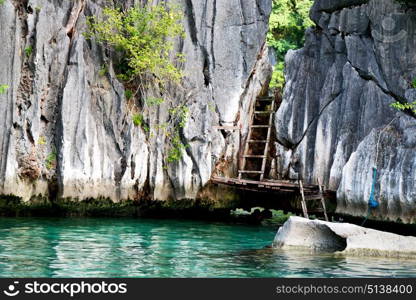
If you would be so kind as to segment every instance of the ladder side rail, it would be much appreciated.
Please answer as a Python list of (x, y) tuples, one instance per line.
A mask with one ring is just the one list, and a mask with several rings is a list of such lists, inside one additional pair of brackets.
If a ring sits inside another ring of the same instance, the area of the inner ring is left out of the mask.
[(320, 197), (321, 195), (320, 199), (324, 214), (325, 218), (326, 221), (330, 221), (329, 220), (326, 209), (326, 205), (324, 195), (323, 187), (320, 183), (319, 179), (318, 178), (318, 182), (320, 194)]
[[(250, 120), (248, 133), (246, 139), (244, 148), (242, 165), (240, 170), (244, 171), (246, 166), (246, 157), (245, 157), (248, 153), (250, 144), (249, 141), (251, 139), (252, 131), (252, 126), (254, 119), (254, 113), (257, 101), (257, 99), (256, 97), (253, 101), (253, 102), (250, 109), (251, 115)], [(240, 181), (242, 178), (242, 173), (240, 171), (238, 177)]]
[(301, 201), (303, 213), (305, 218), (309, 219), (308, 213), (307, 211), (307, 207), (305, 199), (304, 191), (303, 186), (303, 184), (301, 180), (299, 180), (298, 183), (299, 183), (299, 187), (302, 200)]
[(268, 126), (269, 125), (267, 133), (266, 142), (264, 152), (264, 156), (263, 158), (261, 170), (262, 172), (260, 176), (260, 181), (262, 181), (264, 180), (264, 176), (267, 160), (268, 153), (269, 151), (272, 125), (273, 121), (274, 110), (274, 106), (275, 102), (273, 101), (271, 102), (271, 106), (269, 120)]

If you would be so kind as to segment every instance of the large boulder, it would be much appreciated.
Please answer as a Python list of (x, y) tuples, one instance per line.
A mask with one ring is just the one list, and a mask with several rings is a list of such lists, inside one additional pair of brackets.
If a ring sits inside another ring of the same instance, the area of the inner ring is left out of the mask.
[(299, 217), (290, 217), (278, 231), (275, 237), (273, 244), (273, 248), (290, 249), (303, 249), (316, 251), (335, 252), (347, 254), (370, 256), (405, 257), (408, 258), (416, 258), (416, 237), (402, 236), (396, 234), (370, 229), (347, 223), (335, 223), (316, 220), (311, 220)]

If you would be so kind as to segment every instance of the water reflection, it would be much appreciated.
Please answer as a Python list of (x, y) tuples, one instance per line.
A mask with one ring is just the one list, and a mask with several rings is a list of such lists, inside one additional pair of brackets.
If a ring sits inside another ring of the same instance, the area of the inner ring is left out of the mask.
[(119, 219), (0, 219), (0, 276), (5, 277), (190, 277), (347, 277), (352, 276), (381, 277), (385, 276), (412, 277), (416, 275), (416, 267), (413, 261), (373, 258), (345, 257), (333, 255), (291, 251), (278, 251), (271, 249), (264, 249), (264, 246), (270, 244), (275, 234), (275, 229), (267, 228), (184, 221)]

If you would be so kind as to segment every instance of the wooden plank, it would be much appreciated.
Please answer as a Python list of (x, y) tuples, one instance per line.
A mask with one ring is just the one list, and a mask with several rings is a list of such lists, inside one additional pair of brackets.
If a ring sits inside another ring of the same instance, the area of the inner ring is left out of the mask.
[(266, 184), (264, 185), (273, 186), (277, 186), (292, 187), (297, 189), (299, 188), (298, 184), (282, 182), (273, 182), (263, 181), (262, 183)]
[(314, 201), (321, 200), (322, 196), (321, 194), (314, 194), (310, 195), (306, 194), (303, 196), (305, 197), (305, 201)]
[[(297, 179), (296, 181), (292, 180), (264, 180), (264, 182), (266, 182), (269, 184), (274, 185), (276, 184), (281, 185), (285, 185), (290, 186), (299, 187)], [(317, 192), (319, 191), (319, 187), (317, 185), (303, 184), (303, 187), (305, 191), (310, 190)]]
[(301, 202), (303, 213), (305, 218), (309, 219), (308, 212), (307, 213), (307, 208), (304, 195), (303, 186), (302, 182), (303, 181), (299, 180), (299, 186), (301, 194), (302, 201)]
[(297, 180), (279, 180), (265, 179), (264, 182), (277, 183), (277, 182), (280, 183), (291, 183), (296, 184), (297, 182)]
[[(275, 188), (284, 189), (291, 192), (300, 192), (299, 184), (289, 181), (285, 180), (279, 181), (278, 180), (274, 181), (269, 180), (265, 181), (260, 181), (244, 179), (230, 178), (226, 178), (215, 176), (210, 181), (229, 184), (238, 185), (252, 185), (257, 186), (262, 185), (261, 189), (269, 189), (271, 190)], [(315, 196), (317, 188), (319, 191), (319, 186), (313, 186), (312, 185), (313, 189), (306, 188), (302, 183), (305, 197), (307, 197), (311, 195)], [(262, 171), (240, 171), (243, 172), (255, 172), (252, 174), (258, 174)], [(334, 191), (329, 191), (330, 193), (334, 193)]]
[(254, 128), (268, 128), (271, 126), (267, 125), (252, 125), (249, 127)]
[[(298, 191), (299, 187), (298, 184), (282, 182), (283, 183), (277, 182), (279, 181), (273, 182), (265, 181), (261, 181), (262, 185), (263, 184), (269, 186), (276, 186), (281, 187), (279, 186), (288, 187), (292, 187), (297, 189)], [(255, 184), (260, 182), (260, 181), (246, 180), (241, 180), (248, 183), (250, 183)]]
[(268, 141), (266, 140), (249, 140), (249, 143), (265, 143)]
[(292, 193), (294, 193), (298, 191), (284, 189), (280, 189), (281, 192)]
[(238, 189), (244, 190), (248, 190), (256, 192), (265, 193), (299, 193), (299, 187), (291, 189), (289, 189), (284, 187), (265, 185), (267, 184), (255, 184), (260, 182), (256, 181), (242, 180), (234, 179), (224, 180), (213, 178), (212, 177), (211, 182), (215, 184), (222, 184), (231, 186)]
[(274, 101), (274, 97), (261, 97), (257, 98), (257, 101), (266, 101), (271, 102), (269, 101)]

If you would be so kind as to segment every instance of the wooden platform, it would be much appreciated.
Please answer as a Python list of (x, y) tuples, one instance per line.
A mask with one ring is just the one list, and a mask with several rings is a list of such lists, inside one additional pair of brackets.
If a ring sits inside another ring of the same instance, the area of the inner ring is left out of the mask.
[[(237, 178), (231, 178), (215, 176), (211, 177), (211, 183), (218, 185), (226, 185), (237, 189), (251, 191), (257, 193), (284, 194), (291, 194), (300, 198), (294, 198), (300, 201), (304, 217), (309, 219), (309, 213), (313, 212), (307, 207), (316, 208), (318, 203), (321, 207), (320, 209), (323, 214), (326, 221), (328, 221), (328, 215), (326, 209), (326, 200), (336, 200), (336, 192), (325, 190), (324, 186), (319, 184), (319, 178), (317, 185), (305, 184), (300, 180), (271, 180), (265, 178), (267, 165), (270, 160), (270, 149), (272, 142), (272, 136), (273, 120), (276, 107), (276, 101), (275, 97), (263, 97), (259, 96), (252, 101), (250, 111), (251, 117), (248, 129), (248, 133), (245, 139), (245, 144), (240, 167)], [(290, 201), (290, 197), (276, 197), (278, 199), (284, 200), (276, 204), (283, 203), (285, 199)], [(260, 202), (263, 200), (254, 196), (254, 201)], [(269, 199), (275, 197), (263, 197)], [(277, 103), (278, 108), (281, 101)]]
[[(258, 181), (234, 178), (229, 178), (215, 176), (211, 178), (211, 184), (224, 185), (234, 187), (238, 189), (252, 191), (256, 192), (275, 193), (293, 193), (300, 194), (300, 189), (298, 181), (284, 180), (268, 180)], [(315, 199), (315, 195), (319, 194), (320, 190), (319, 185), (303, 184), (306, 201)], [(336, 191), (326, 190), (323, 193), (325, 198), (330, 199), (336, 199)]]

